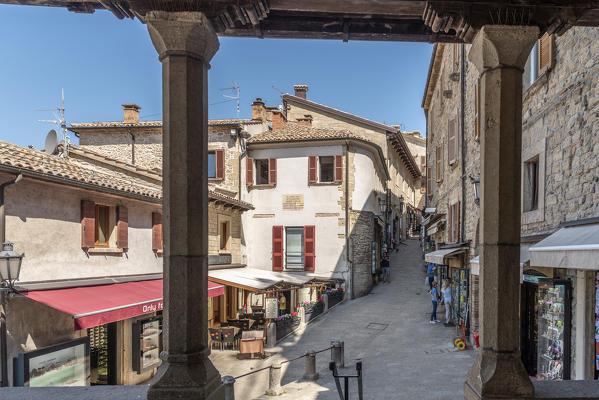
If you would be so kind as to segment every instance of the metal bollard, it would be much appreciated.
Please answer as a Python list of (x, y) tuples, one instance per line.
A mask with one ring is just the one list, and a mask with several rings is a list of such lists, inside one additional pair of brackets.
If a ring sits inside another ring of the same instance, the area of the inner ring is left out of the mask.
[(305, 373), (302, 379), (309, 380), (316, 380), (320, 377), (316, 371), (316, 352), (310, 350), (305, 353), (306, 364), (305, 362)]
[(327, 313), (329, 309), (329, 298), (328, 294), (324, 293), (326, 294), (322, 295), (324, 309), (323, 307), (323, 314)]
[(267, 327), (267, 335), (266, 348), (271, 348), (275, 347), (277, 342), (276, 335), (276, 325), (274, 322), (270, 322)]
[(225, 395), (224, 400), (235, 400), (234, 387), (235, 379), (231, 376), (223, 376), (221, 379), (222, 385), (223, 383)]
[(277, 396), (283, 394), (283, 390), (280, 384), (281, 382), (281, 363), (277, 362), (272, 364), (269, 370), (269, 386), (267, 390), (266, 389), (266, 394), (270, 396)]
[(336, 366), (340, 368), (344, 368), (344, 342), (339, 340), (332, 340), (331, 343), (332, 348), (331, 349), (331, 360), (335, 362)]

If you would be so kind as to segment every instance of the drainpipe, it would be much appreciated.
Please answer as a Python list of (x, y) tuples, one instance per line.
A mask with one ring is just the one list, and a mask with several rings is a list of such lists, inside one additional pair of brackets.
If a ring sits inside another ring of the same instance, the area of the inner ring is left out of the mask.
[(460, 233), (460, 242), (465, 242), (465, 223), (466, 201), (465, 197), (466, 195), (466, 186), (467, 178), (465, 169), (466, 161), (465, 124), (465, 84), (466, 86), (465, 77), (466, 77), (465, 70), (465, 45), (461, 43), (460, 72), (461, 100), (461, 113), (460, 117), (461, 121), (461, 147), (462, 155), (461, 160), (462, 190)]
[(135, 165), (135, 137), (133, 133), (132, 133), (130, 129), (128, 129), (128, 132), (131, 138), (131, 147), (132, 145), (131, 152), (131, 164)]
[(350, 298), (353, 299), (355, 298), (354, 289), (354, 275), (353, 260), (350, 260), (349, 235), (349, 198), (348, 200), (349, 192), (349, 142), (346, 141), (345, 166), (345, 231), (346, 263), (349, 267), (350, 271)]
[[(2, 309), (0, 317), (0, 362), (2, 370), (1, 373), (1, 380), (0, 387), (8, 387), (7, 354), (7, 348), (6, 343), (7, 339), (6, 316), (5, 317), (6, 291), (0, 291), (0, 302), (2, 305)], [(6, 230), (4, 190), (7, 186), (17, 183), (24, 177), (20, 173), (17, 177), (0, 185), (0, 243), (6, 242)]]

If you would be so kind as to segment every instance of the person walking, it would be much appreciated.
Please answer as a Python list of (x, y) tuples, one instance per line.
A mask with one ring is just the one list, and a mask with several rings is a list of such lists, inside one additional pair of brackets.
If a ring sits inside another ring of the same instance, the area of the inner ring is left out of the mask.
[(436, 314), (438, 297), (439, 295), (437, 287), (437, 282), (433, 280), (432, 284), (432, 288), (430, 292), (432, 297), (432, 311), (430, 320), (430, 324), (435, 324), (440, 322), (437, 318)]
[(433, 288), (434, 274), (436, 270), (436, 265), (432, 263), (429, 263), (427, 267), (428, 280), (430, 289), (431, 291)]
[(443, 301), (445, 306), (445, 319), (444, 326), (450, 326), (451, 322), (450, 320), (451, 316), (452, 299), (451, 290), (451, 284), (449, 278), (443, 280), (443, 283), (441, 291), (443, 297)]
[(286, 305), (286, 298), (282, 292), (281, 295), (279, 299), (279, 316), (285, 315), (287, 306)]
[(387, 252), (385, 252), (383, 256), (381, 261), (382, 275), (383, 283), (390, 283), (390, 260), (389, 256)]

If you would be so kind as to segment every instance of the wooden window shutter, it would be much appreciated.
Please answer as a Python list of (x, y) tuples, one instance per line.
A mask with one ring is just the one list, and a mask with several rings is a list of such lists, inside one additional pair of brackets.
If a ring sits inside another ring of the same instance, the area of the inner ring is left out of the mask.
[(427, 183), (426, 190), (429, 197), (432, 196), (432, 167), (427, 167)]
[(283, 271), (283, 226), (273, 226), (273, 231), (272, 238), (273, 242), (272, 253), (272, 267), (274, 271)]
[(448, 237), (447, 239), (449, 243), (453, 243), (453, 231), (454, 233), (453, 224), (454, 221), (453, 216), (453, 205), (450, 205), (448, 209), (447, 228), (447, 233)]
[(253, 159), (248, 157), (247, 159), (246, 157), (246, 184), (249, 185), (253, 185), (254, 183), (254, 161)]
[(268, 162), (269, 174), (269, 184), (274, 185), (276, 185), (277, 181), (277, 159), (275, 158), (269, 158)]
[(456, 161), (456, 139), (455, 119), (453, 119), (448, 121), (448, 164), (453, 165)]
[(554, 35), (548, 35), (546, 32), (539, 41), (539, 64), (539, 70), (538, 72), (539, 76), (552, 69), (554, 60)]
[(225, 177), (225, 151), (222, 149), (218, 149), (220, 150), (215, 150), (216, 162), (216, 176), (215, 174), (216, 179), (224, 179)]
[(128, 209), (123, 206), (118, 206), (117, 211), (117, 247), (123, 249), (128, 249)]
[(435, 159), (436, 165), (435, 163), (436, 167), (435, 173), (437, 182), (441, 182), (442, 180), (442, 154), (443, 156), (442, 146), (437, 146), (436, 151), (436, 161)]
[(153, 211), (152, 216), (152, 249), (155, 251), (162, 250), (163, 246), (162, 231), (162, 214)]
[(478, 78), (475, 84), (474, 99), (474, 135), (475, 139), (480, 139), (480, 78)]
[(335, 171), (335, 182), (339, 183), (343, 181), (343, 156), (341, 155), (335, 155), (334, 161)]
[(315, 271), (315, 226), (305, 226), (304, 229), (304, 271)]
[(81, 200), (81, 248), (93, 248), (95, 244), (95, 203), (91, 201), (85, 200)]
[(460, 203), (459, 201), (453, 205), (453, 242), (457, 242), (459, 240), (460, 224)]
[(308, 163), (308, 182), (311, 183), (316, 183), (318, 179), (317, 174), (317, 156), (309, 156)]

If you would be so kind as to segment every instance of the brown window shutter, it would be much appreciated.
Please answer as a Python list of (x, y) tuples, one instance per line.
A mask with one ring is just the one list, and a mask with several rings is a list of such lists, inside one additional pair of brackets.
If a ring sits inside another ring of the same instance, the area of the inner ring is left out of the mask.
[(442, 146), (437, 146), (436, 151), (436, 168), (435, 173), (437, 182), (441, 182), (442, 180), (442, 156), (443, 152), (442, 150)]
[(455, 129), (455, 120), (449, 120), (448, 123), (448, 165), (452, 165), (456, 162), (455, 157), (456, 159), (455, 150), (456, 146), (455, 145), (456, 140)]
[(343, 156), (341, 155), (335, 155), (334, 161), (335, 171), (335, 182), (339, 183), (343, 181)]
[(546, 32), (539, 41), (539, 70), (538, 72), (539, 76), (548, 71), (552, 69), (554, 60), (554, 35), (548, 35)]
[(317, 176), (317, 156), (309, 156), (308, 175), (308, 182), (311, 183), (316, 183), (318, 179)]
[(455, 205), (454, 216), (455, 220), (454, 225), (454, 241), (457, 242), (459, 241), (460, 225), (460, 207), (461, 203), (459, 200)]
[(453, 234), (454, 230), (453, 225), (454, 220), (453, 217), (453, 205), (450, 205), (448, 209), (447, 228), (448, 240), (449, 244), (453, 242)]
[(269, 184), (274, 185), (276, 185), (277, 181), (277, 159), (275, 158), (269, 158), (268, 162), (269, 174)]
[(95, 244), (95, 203), (91, 201), (85, 200), (81, 200), (81, 231), (82, 229), (81, 238), (82, 242), (81, 243), (81, 248), (93, 248)]
[(315, 271), (315, 226), (304, 226), (304, 271)]
[(426, 190), (429, 197), (432, 196), (432, 167), (427, 167), (427, 183)]
[(223, 148), (218, 150), (215, 150), (216, 162), (216, 176), (215, 174), (216, 179), (224, 179), (225, 163), (225, 156)]
[(273, 226), (273, 231), (272, 238), (273, 236), (272, 259), (272, 267), (274, 271), (283, 271), (283, 226)]
[(152, 216), (152, 248), (154, 251), (163, 250), (162, 227), (162, 214), (153, 211)]
[(478, 78), (475, 84), (474, 101), (475, 110), (474, 111), (474, 135), (475, 139), (479, 139), (480, 135), (480, 78)]
[(249, 185), (253, 185), (254, 183), (254, 161), (253, 159), (248, 157), (247, 159), (246, 157), (246, 184)]
[(128, 249), (128, 209), (123, 206), (118, 206), (117, 211), (117, 247), (123, 249)]

